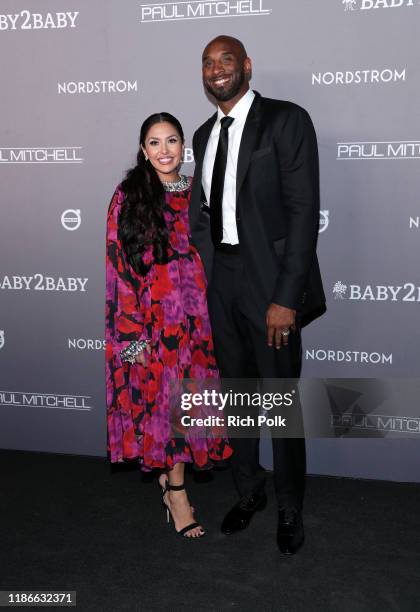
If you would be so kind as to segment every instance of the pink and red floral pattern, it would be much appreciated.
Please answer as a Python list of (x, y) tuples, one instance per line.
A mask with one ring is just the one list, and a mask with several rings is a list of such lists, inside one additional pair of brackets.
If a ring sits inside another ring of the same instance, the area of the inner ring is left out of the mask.
[[(151, 247), (143, 254), (144, 260), (153, 264), (146, 276), (139, 276), (126, 261), (118, 235), (118, 218), (125, 199), (124, 194), (118, 186), (109, 207), (107, 227), (106, 280), (106, 352), (107, 446), (111, 462), (121, 462), (127, 459), (138, 459), (142, 470), (148, 471), (154, 468), (171, 468), (176, 462), (191, 462), (201, 469), (210, 468), (214, 461), (228, 458), (233, 452), (222, 429), (208, 426), (204, 435), (195, 435), (187, 427), (181, 437), (174, 434), (177, 429), (171, 404), (172, 384), (187, 379), (218, 379), (206, 298), (206, 279), (202, 262), (195, 248), (190, 244), (188, 214), (190, 187), (182, 192), (165, 192), (166, 204), (164, 213), (169, 235), (168, 264), (154, 264)], [(151, 349), (146, 366), (121, 362), (120, 351), (134, 340), (149, 340)]]

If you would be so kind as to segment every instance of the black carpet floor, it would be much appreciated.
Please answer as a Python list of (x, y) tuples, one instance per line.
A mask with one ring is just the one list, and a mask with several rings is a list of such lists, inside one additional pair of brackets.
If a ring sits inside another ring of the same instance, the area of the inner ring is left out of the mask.
[(143, 478), (136, 466), (114, 470), (104, 459), (1, 450), (0, 590), (76, 590), (78, 611), (219, 611), (228, 610), (268, 612), (332, 611), (336, 612), (415, 611), (420, 610), (420, 541), (419, 537), (420, 485), (308, 476), (305, 512), (306, 543), (295, 557), (281, 557), (275, 544), (276, 510), (271, 477), (268, 481), (269, 505), (265, 511), (257, 514), (247, 531), (230, 536), (221, 535), (219, 526), (225, 512), (236, 500), (229, 470), (216, 470), (210, 482), (198, 482), (190, 472), (186, 479), (190, 498), (208, 534), (200, 540), (183, 540), (165, 520), (156, 479)]

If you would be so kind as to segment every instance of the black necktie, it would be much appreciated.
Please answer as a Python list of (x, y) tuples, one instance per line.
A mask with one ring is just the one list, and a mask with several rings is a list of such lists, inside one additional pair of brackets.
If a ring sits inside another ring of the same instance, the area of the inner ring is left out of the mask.
[(221, 243), (223, 236), (223, 221), (222, 210), (223, 194), (226, 168), (228, 148), (228, 129), (234, 120), (233, 117), (226, 116), (221, 119), (221, 126), (218, 144), (213, 170), (210, 195), (210, 209), (211, 235), (214, 246)]

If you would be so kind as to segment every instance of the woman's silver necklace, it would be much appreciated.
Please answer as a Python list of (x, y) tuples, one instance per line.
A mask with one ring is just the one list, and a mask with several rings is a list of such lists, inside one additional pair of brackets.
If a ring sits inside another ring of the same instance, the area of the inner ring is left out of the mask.
[(189, 180), (187, 176), (185, 175), (181, 175), (179, 180), (178, 181), (170, 182), (162, 182), (165, 191), (174, 192), (179, 191), (183, 191), (189, 187)]

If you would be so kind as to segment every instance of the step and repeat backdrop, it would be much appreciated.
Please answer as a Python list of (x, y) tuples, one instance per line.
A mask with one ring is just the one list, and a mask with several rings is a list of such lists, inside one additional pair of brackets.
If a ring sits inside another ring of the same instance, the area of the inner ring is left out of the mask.
[[(330, 382), (337, 378), (408, 379), (418, 376), (420, 325), (420, 5), (418, 0), (200, 0), (165, 2), (102, 0), (2, 0), (0, 4), (0, 52), (2, 59), (0, 154), (1, 191), (0, 292), (0, 447), (4, 448), (106, 456), (104, 377), (104, 269), (106, 212), (113, 190), (135, 160), (140, 124), (150, 113), (165, 110), (177, 115), (185, 128), (187, 148), (184, 171), (192, 175), (194, 166), (191, 144), (193, 130), (215, 111), (201, 84), (201, 53), (206, 43), (220, 33), (240, 37), (254, 63), (252, 87), (265, 96), (294, 101), (309, 110), (318, 135), (322, 195), (318, 250), (328, 303), (328, 313), (304, 330), (304, 376)], [(412, 420), (411, 437), (373, 436), (367, 438), (308, 439), (308, 471), (313, 473), (420, 481), (420, 420)], [(268, 442), (263, 444), (261, 461), (269, 468), (271, 459)], [(398, 412), (408, 418), (415, 413), (409, 401)]]

